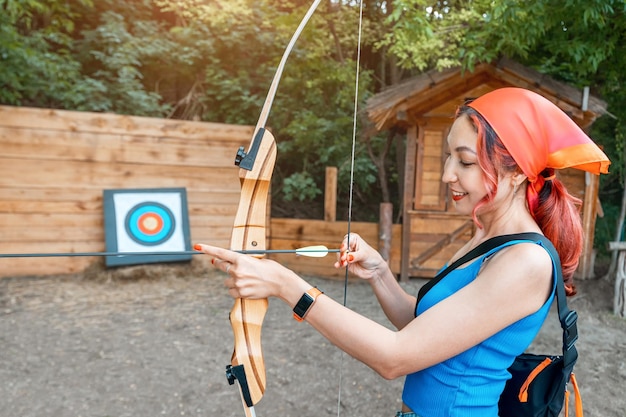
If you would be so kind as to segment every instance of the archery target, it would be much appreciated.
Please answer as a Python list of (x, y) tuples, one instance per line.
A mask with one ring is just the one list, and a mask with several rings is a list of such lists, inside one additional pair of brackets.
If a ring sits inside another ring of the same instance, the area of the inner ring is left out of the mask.
[(185, 189), (135, 189), (131, 190), (104, 190), (105, 228), (106, 248), (107, 252), (130, 252), (139, 253), (146, 252), (145, 256), (132, 255), (124, 256), (106, 256), (106, 266), (190, 260), (192, 256), (188, 254), (174, 255), (158, 255), (159, 252), (182, 252), (191, 250), (188, 219), (186, 193)]
[(126, 233), (132, 240), (141, 245), (154, 246), (167, 242), (175, 231), (176, 221), (172, 211), (166, 206), (158, 202), (151, 201), (140, 203), (131, 208), (127, 214), (124, 223)]

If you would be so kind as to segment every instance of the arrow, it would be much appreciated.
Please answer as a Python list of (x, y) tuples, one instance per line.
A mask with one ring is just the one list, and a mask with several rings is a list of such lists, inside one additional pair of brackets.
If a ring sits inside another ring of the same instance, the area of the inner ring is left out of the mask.
[[(200, 255), (205, 253), (198, 251), (172, 251), (168, 252), (81, 252), (59, 253), (26, 253), (0, 254), (0, 258), (26, 258), (49, 257), (78, 257), (101, 256), (112, 256), (116, 257), (133, 256), (163, 256), (186, 255)], [(297, 249), (259, 250), (240, 250), (234, 251), (239, 253), (253, 255), (276, 254), (296, 254), (297, 256), (316, 257), (324, 257), (329, 253), (339, 253), (340, 249), (329, 249), (325, 246), (321, 245), (309, 246)]]

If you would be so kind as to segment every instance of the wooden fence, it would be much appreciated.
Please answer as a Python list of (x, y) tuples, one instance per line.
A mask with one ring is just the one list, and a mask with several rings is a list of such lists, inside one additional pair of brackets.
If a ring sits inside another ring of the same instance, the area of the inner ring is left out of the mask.
[[(0, 106), (0, 253), (63, 252), (91, 252), (104, 250), (104, 237), (102, 195), (104, 189), (139, 188), (163, 188), (184, 187), (187, 191), (191, 235), (193, 240), (224, 246), (228, 244), (240, 193), (237, 167), (233, 165), (235, 153), (239, 146), (248, 146), (254, 127), (79, 112)], [(0, 276), (79, 272), (97, 259), (75, 257), (71, 258), (0, 258)]]

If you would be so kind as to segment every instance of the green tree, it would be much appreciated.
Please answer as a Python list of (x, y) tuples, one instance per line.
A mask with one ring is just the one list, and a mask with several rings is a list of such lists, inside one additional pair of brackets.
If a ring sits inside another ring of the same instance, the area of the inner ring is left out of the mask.
[[(67, 2), (59, 0), (38, 1), (34, 0), (19, 1), (15, 0), (0, 0), (0, 102), (5, 104), (44, 107), (59, 107), (80, 108), (85, 102), (90, 94), (100, 88), (97, 82), (81, 75), (81, 64), (71, 55), (72, 35), (75, 31), (75, 22), (78, 17), (74, 10)], [(76, 3), (86, 6), (91, 4), (91, 0), (81, 0)]]

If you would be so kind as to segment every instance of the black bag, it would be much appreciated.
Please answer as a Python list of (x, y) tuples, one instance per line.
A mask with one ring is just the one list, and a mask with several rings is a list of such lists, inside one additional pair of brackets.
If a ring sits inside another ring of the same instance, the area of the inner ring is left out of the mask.
[(553, 356), (524, 353), (518, 356), (508, 370), (512, 376), (507, 382), (498, 404), (500, 417), (557, 417), (565, 404), (565, 416), (568, 416), (569, 393), (567, 386), (571, 379), (574, 388), (577, 417), (583, 417), (582, 403), (573, 370), (578, 356), (575, 344), (578, 337), (577, 328), (577, 313), (568, 309), (558, 254), (550, 241), (542, 235), (534, 233), (517, 234), (498, 236), (484, 242), (450, 265), (420, 289), (417, 302), (438, 282), (450, 272), (459, 266), (511, 240), (541, 241), (543, 246), (549, 251), (556, 267), (556, 294), (559, 317), (563, 331), (563, 355)]
[(568, 416), (569, 391), (567, 389), (570, 379), (574, 387), (577, 417), (583, 417), (582, 404), (576, 380), (573, 371), (578, 355), (575, 344), (578, 338), (577, 325), (577, 313), (568, 309), (559, 257), (551, 242), (539, 234), (537, 239), (542, 241), (542, 245), (550, 252), (556, 267), (556, 295), (559, 318), (563, 332), (563, 354), (558, 356), (538, 355), (526, 353), (518, 356), (508, 370), (512, 376), (507, 382), (499, 401), (499, 417), (557, 417), (565, 404), (565, 416)]
[[(558, 417), (568, 395), (567, 388), (568, 381), (572, 378), (572, 382), (576, 385), (574, 373), (572, 373), (573, 363), (569, 367), (564, 366), (563, 356), (536, 355), (525, 353), (516, 358), (509, 370), (512, 376), (506, 384), (499, 401), (499, 417)], [(582, 411), (578, 411), (578, 399), (576, 416), (582, 416)], [(578, 397), (577, 385), (575, 390)], [(565, 416), (569, 415), (567, 410)]]

